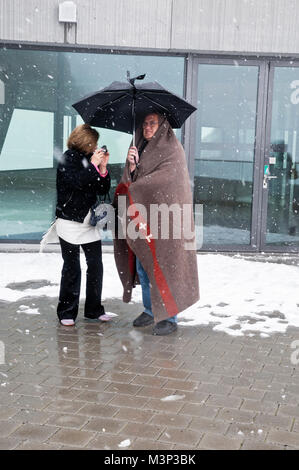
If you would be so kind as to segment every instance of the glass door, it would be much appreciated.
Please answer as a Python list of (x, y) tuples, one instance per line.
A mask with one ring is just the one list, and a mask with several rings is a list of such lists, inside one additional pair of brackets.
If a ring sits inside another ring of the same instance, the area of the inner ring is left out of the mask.
[(195, 65), (196, 72), (192, 90), (196, 98), (195, 135), (192, 152), (195, 156), (194, 179), (194, 204), (203, 204), (203, 250), (232, 250), (257, 251), (258, 189), (257, 185), (261, 154), (260, 150), (261, 126), (257, 124), (262, 112), (262, 94), (259, 86), (261, 74), (261, 65), (258, 61), (219, 59), (198, 59)]
[(270, 67), (269, 94), (267, 114), (267, 140), (264, 165), (263, 192), (263, 206), (262, 249), (269, 251), (298, 251), (299, 241), (299, 124), (299, 67), (295, 67), (289, 63), (272, 64)]

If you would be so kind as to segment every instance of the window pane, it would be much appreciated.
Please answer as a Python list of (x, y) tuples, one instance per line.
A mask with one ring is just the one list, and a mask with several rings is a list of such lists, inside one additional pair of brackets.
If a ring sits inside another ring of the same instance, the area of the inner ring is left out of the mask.
[[(1, 48), (0, 53), (0, 239), (39, 240), (54, 218), (56, 198), (55, 182), (57, 161), (65, 149), (68, 135), (81, 120), (71, 105), (87, 94), (98, 90), (108, 85), (113, 81), (126, 81), (127, 70), (134, 76), (146, 72), (146, 81), (158, 81), (161, 85), (182, 97), (184, 88), (184, 57), (149, 56), (122, 54), (104, 54), (73, 52), (39, 51)], [(106, 144), (110, 152), (110, 170), (112, 178), (112, 193), (120, 178), (125, 161), (131, 135), (103, 129), (99, 129), (100, 135), (99, 145)], [(180, 139), (180, 129), (177, 134)]]
[(270, 178), (268, 186), (267, 226), (266, 239), (267, 245), (288, 246), (299, 246), (299, 176), (299, 139), (298, 135), (299, 113), (298, 87), (299, 83), (299, 67), (275, 67), (274, 78), (271, 133), (269, 170)]
[(254, 66), (213, 65), (199, 64), (198, 69), (198, 97), (196, 117), (196, 144), (194, 194), (194, 202), (203, 204), (203, 244), (229, 245), (233, 244), (244, 245), (250, 244), (251, 232), (253, 176), (258, 74), (258, 67)]

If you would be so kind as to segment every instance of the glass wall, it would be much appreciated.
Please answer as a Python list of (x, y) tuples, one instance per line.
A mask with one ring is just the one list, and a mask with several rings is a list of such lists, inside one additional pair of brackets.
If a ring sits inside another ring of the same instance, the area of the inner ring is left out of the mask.
[(266, 242), (267, 246), (299, 246), (299, 125), (299, 67), (275, 67), (274, 72), (271, 124), (270, 151), (269, 165), (265, 165), (266, 178), (269, 174), (268, 189), (267, 219)]
[[(127, 54), (107, 54), (30, 50), (1, 48), (0, 56), (0, 240), (40, 240), (42, 233), (46, 231), (54, 217), (56, 200), (55, 183), (57, 161), (65, 147), (67, 137), (71, 131), (81, 120), (71, 105), (87, 94), (99, 90), (115, 80), (125, 81), (127, 69), (131, 72), (131, 76), (146, 73), (146, 81), (158, 81), (161, 85), (179, 95), (183, 96), (184, 84), (184, 57), (147, 56)], [(106, 144), (110, 152), (110, 170), (112, 177), (112, 193), (119, 180), (125, 160), (128, 146), (131, 140), (130, 135), (108, 130), (99, 129), (100, 135), (99, 145)]]
[(194, 194), (194, 203), (203, 204), (203, 246), (208, 245), (249, 245), (251, 238), (253, 183), (253, 176), (255, 153), (255, 135), (257, 104), (258, 74), (259, 70), (257, 66), (240, 66), (235, 60), (231, 65), (198, 63), (196, 131)]

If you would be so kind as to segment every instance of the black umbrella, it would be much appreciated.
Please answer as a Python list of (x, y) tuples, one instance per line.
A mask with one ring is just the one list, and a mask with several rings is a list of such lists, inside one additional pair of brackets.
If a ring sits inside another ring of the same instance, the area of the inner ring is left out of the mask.
[(81, 116), (84, 122), (96, 127), (106, 128), (133, 134), (133, 142), (136, 126), (135, 122), (140, 122), (146, 114), (153, 112), (157, 112), (166, 116), (170, 124), (174, 128), (180, 128), (185, 120), (197, 109), (183, 99), (167, 90), (156, 82), (138, 84), (134, 82), (137, 80), (144, 80), (145, 74), (131, 79), (128, 71), (127, 76), (127, 82), (113, 82), (107, 87), (99, 91), (89, 95), (72, 105)]

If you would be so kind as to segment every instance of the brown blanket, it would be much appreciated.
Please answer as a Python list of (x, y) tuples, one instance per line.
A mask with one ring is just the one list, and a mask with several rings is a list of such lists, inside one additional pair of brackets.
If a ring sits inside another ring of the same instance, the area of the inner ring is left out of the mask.
[[(156, 322), (169, 318), (184, 310), (196, 302), (199, 298), (199, 291), (195, 240), (194, 236), (190, 246), (190, 239), (186, 240), (183, 229), (183, 218), (180, 213), (186, 204), (189, 208), (189, 221), (190, 227), (194, 232), (194, 225), (192, 203), (192, 196), (184, 151), (182, 146), (175, 136), (166, 118), (161, 118), (159, 128), (142, 153), (139, 166), (135, 171), (132, 182), (128, 160), (120, 182), (115, 192), (114, 203), (115, 207), (119, 209), (118, 215), (125, 220), (126, 227), (132, 231), (132, 224), (139, 235), (138, 239), (133, 239), (127, 234), (125, 239), (121, 239), (116, 235), (114, 241), (114, 253), (117, 269), (124, 288), (123, 301), (128, 303), (131, 299), (132, 289), (138, 281), (136, 270), (136, 256), (138, 257), (150, 280), (151, 290), (152, 311)], [(179, 214), (169, 216), (169, 239), (163, 239), (161, 233), (163, 221), (160, 217), (157, 229), (150, 215), (150, 204), (160, 205), (164, 203), (168, 205), (176, 204), (179, 209)], [(126, 195), (126, 209), (130, 206), (130, 214), (120, 214), (119, 195)], [(139, 147), (143, 140), (141, 128), (136, 131), (136, 146)], [(146, 215), (137, 205), (142, 204), (146, 210)], [(189, 243), (189, 249), (186, 249), (186, 241)], [(155, 229), (158, 233), (155, 239)]]

